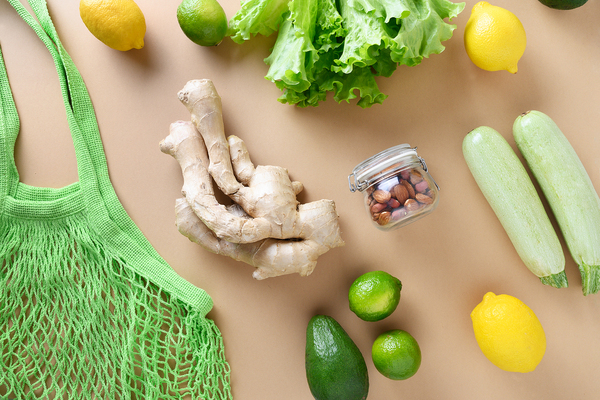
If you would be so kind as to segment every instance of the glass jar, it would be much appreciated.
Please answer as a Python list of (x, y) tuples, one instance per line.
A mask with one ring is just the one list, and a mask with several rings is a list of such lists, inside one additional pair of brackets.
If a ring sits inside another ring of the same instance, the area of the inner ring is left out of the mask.
[(412, 148), (407, 144), (402, 144), (385, 150), (362, 162), (356, 166), (348, 178), (349, 186), (351, 192), (359, 191), (364, 193), (364, 203), (370, 218), (377, 228), (386, 231), (404, 226), (432, 212), (437, 206), (439, 199), (439, 187), (428, 171), (425, 161), (416, 153), (416, 147)]

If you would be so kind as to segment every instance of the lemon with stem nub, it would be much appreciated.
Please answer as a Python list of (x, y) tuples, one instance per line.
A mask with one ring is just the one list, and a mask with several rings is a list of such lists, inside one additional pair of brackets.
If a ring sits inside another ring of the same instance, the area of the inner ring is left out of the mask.
[(523, 373), (533, 371), (541, 361), (545, 353), (546, 347), (546, 337), (540, 321), (531, 309), (520, 300), (512, 296), (504, 294), (499, 295), (489, 292), (483, 296), (483, 301), (474, 308), (471, 315), (475, 336), (480, 348), (484, 354), (493, 364), (506, 371)]
[(126, 51), (134, 48), (139, 49), (143, 48), (146, 29), (145, 18), (141, 10), (133, 0), (81, 0), (79, 7), (82, 20), (90, 32), (98, 39), (106, 45), (114, 49), (122, 51)]
[(467, 54), (473, 63), (484, 70), (491, 71), (506, 70), (512, 73), (517, 73), (517, 64), (524, 53), (526, 46), (526, 34), (523, 26), (519, 19), (512, 12), (484, 1), (480, 1), (473, 6), (470, 18), (467, 22), (464, 33), (464, 43)]

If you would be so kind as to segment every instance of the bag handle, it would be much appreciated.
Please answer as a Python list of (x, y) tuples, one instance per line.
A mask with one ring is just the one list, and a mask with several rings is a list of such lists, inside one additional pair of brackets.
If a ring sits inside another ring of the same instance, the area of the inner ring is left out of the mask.
[[(139, 274), (173, 295), (177, 299), (191, 305), (201, 316), (205, 316), (213, 306), (212, 300), (206, 292), (187, 281), (177, 274), (156, 251), (124, 210), (110, 182), (105, 155), (92, 103), (82, 78), (70, 57), (62, 45), (48, 12), (46, 0), (27, 0), (39, 21), (39, 24), (18, 0), (8, 0), (22, 18), (32, 27), (51, 53), (57, 70), (77, 159), (79, 181), (87, 211), (89, 226), (105, 239), (108, 246)], [(14, 114), (11, 119), (0, 118), (0, 122), (5, 126), (4, 133), (0, 131), (0, 143), (5, 142), (6, 149), (0, 157), (10, 157), (10, 169), (14, 169), (18, 184), (18, 176), (14, 162), (14, 142), (18, 133), (18, 118), (8, 83), (2, 74), (3, 68), (0, 74), (2, 80), (2, 113)], [(0, 197), (0, 206), (3, 206), (4, 196)]]
[[(51, 53), (58, 75), (69, 126), (76, 153), (79, 180), (81, 184), (84, 195), (95, 197), (89, 204), (103, 202), (103, 188), (110, 186), (107, 164), (95, 114), (93, 106), (83, 79), (59, 38), (48, 11), (46, 0), (28, 0), (37, 20), (31, 14), (19, 0), (8, 0), (19, 15), (36, 33)], [(16, 122), (4, 121), (11, 127), (8, 131), (4, 129), (6, 152), (10, 158), (10, 170), (16, 171), (16, 177), (13, 173), (11, 177), (18, 180), (18, 173), (14, 164), (14, 143), (19, 130), (14, 128), (18, 123), (18, 117), (8, 82), (3, 75), (2, 95), (3, 109), (9, 108), (10, 119), (16, 119)], [(7, 188), (9, 195), (14, 188), (15, 183), (10, 181)], [(6, 99), (10, 96), (11, 100)]]
[(4, 200), (7, 195), (14, 192), (14, 187), (19, 180), (18, 172), (14, 160), (14, 146), (20, 127), (20, 122), (18, 116), (16, 106), (11, 91), (1, 49), (0, 50), (0, 211), (4, 208)]

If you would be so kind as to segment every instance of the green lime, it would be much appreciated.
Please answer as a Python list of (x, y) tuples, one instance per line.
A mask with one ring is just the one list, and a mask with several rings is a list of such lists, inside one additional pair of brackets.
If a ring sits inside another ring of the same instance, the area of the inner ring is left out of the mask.
[(416, 373), (420, 366), (421, 362), (421, 353), (419, 345), (416, 341), (408, 332), (401, 330), (392, 330), (379, 335), (372, 346), (372, 359), (376, 368), (381, 374), (390, 379), (397, 380), (402, 380), (410, 378)]
[(400, 280), (386, 272), (382, 271), (372, 271), (359, 276), (350, 287), (348, 296), (350, 308), (360, 319), (367, 321), (378, 321), (383, 319), (390, 315), (396, 308), (399, 304), (402, 285)]
[(221, 5), (215, 0), (183, 0), (177, 10), (177, 16), (180, 27), (187, 37), (195, 43), (202, 46), (213, 46), (219, 44), (225, 36), (227, 31), (227, 17)]
[(569, 10), (577, 8), (585, 4), (588, 0), (538, 0), (543, 4), (551, 8), (561, 10)]

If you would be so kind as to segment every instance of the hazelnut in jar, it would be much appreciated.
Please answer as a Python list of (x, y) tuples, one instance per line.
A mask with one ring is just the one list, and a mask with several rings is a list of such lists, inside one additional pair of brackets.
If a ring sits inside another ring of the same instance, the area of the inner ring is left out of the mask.
[(412, 148), (407, 144), (402, 144), (383, 151), (357, 165), (348, 177), (350, 190), (363, 192), (365, 207), (371, 220), (376, 227), (385, 231), (395, 229), (408, 224), (432, 212), (438, 204), (439, 187), (428, 171), (426, 163), (416, 152), (416, 148)]

